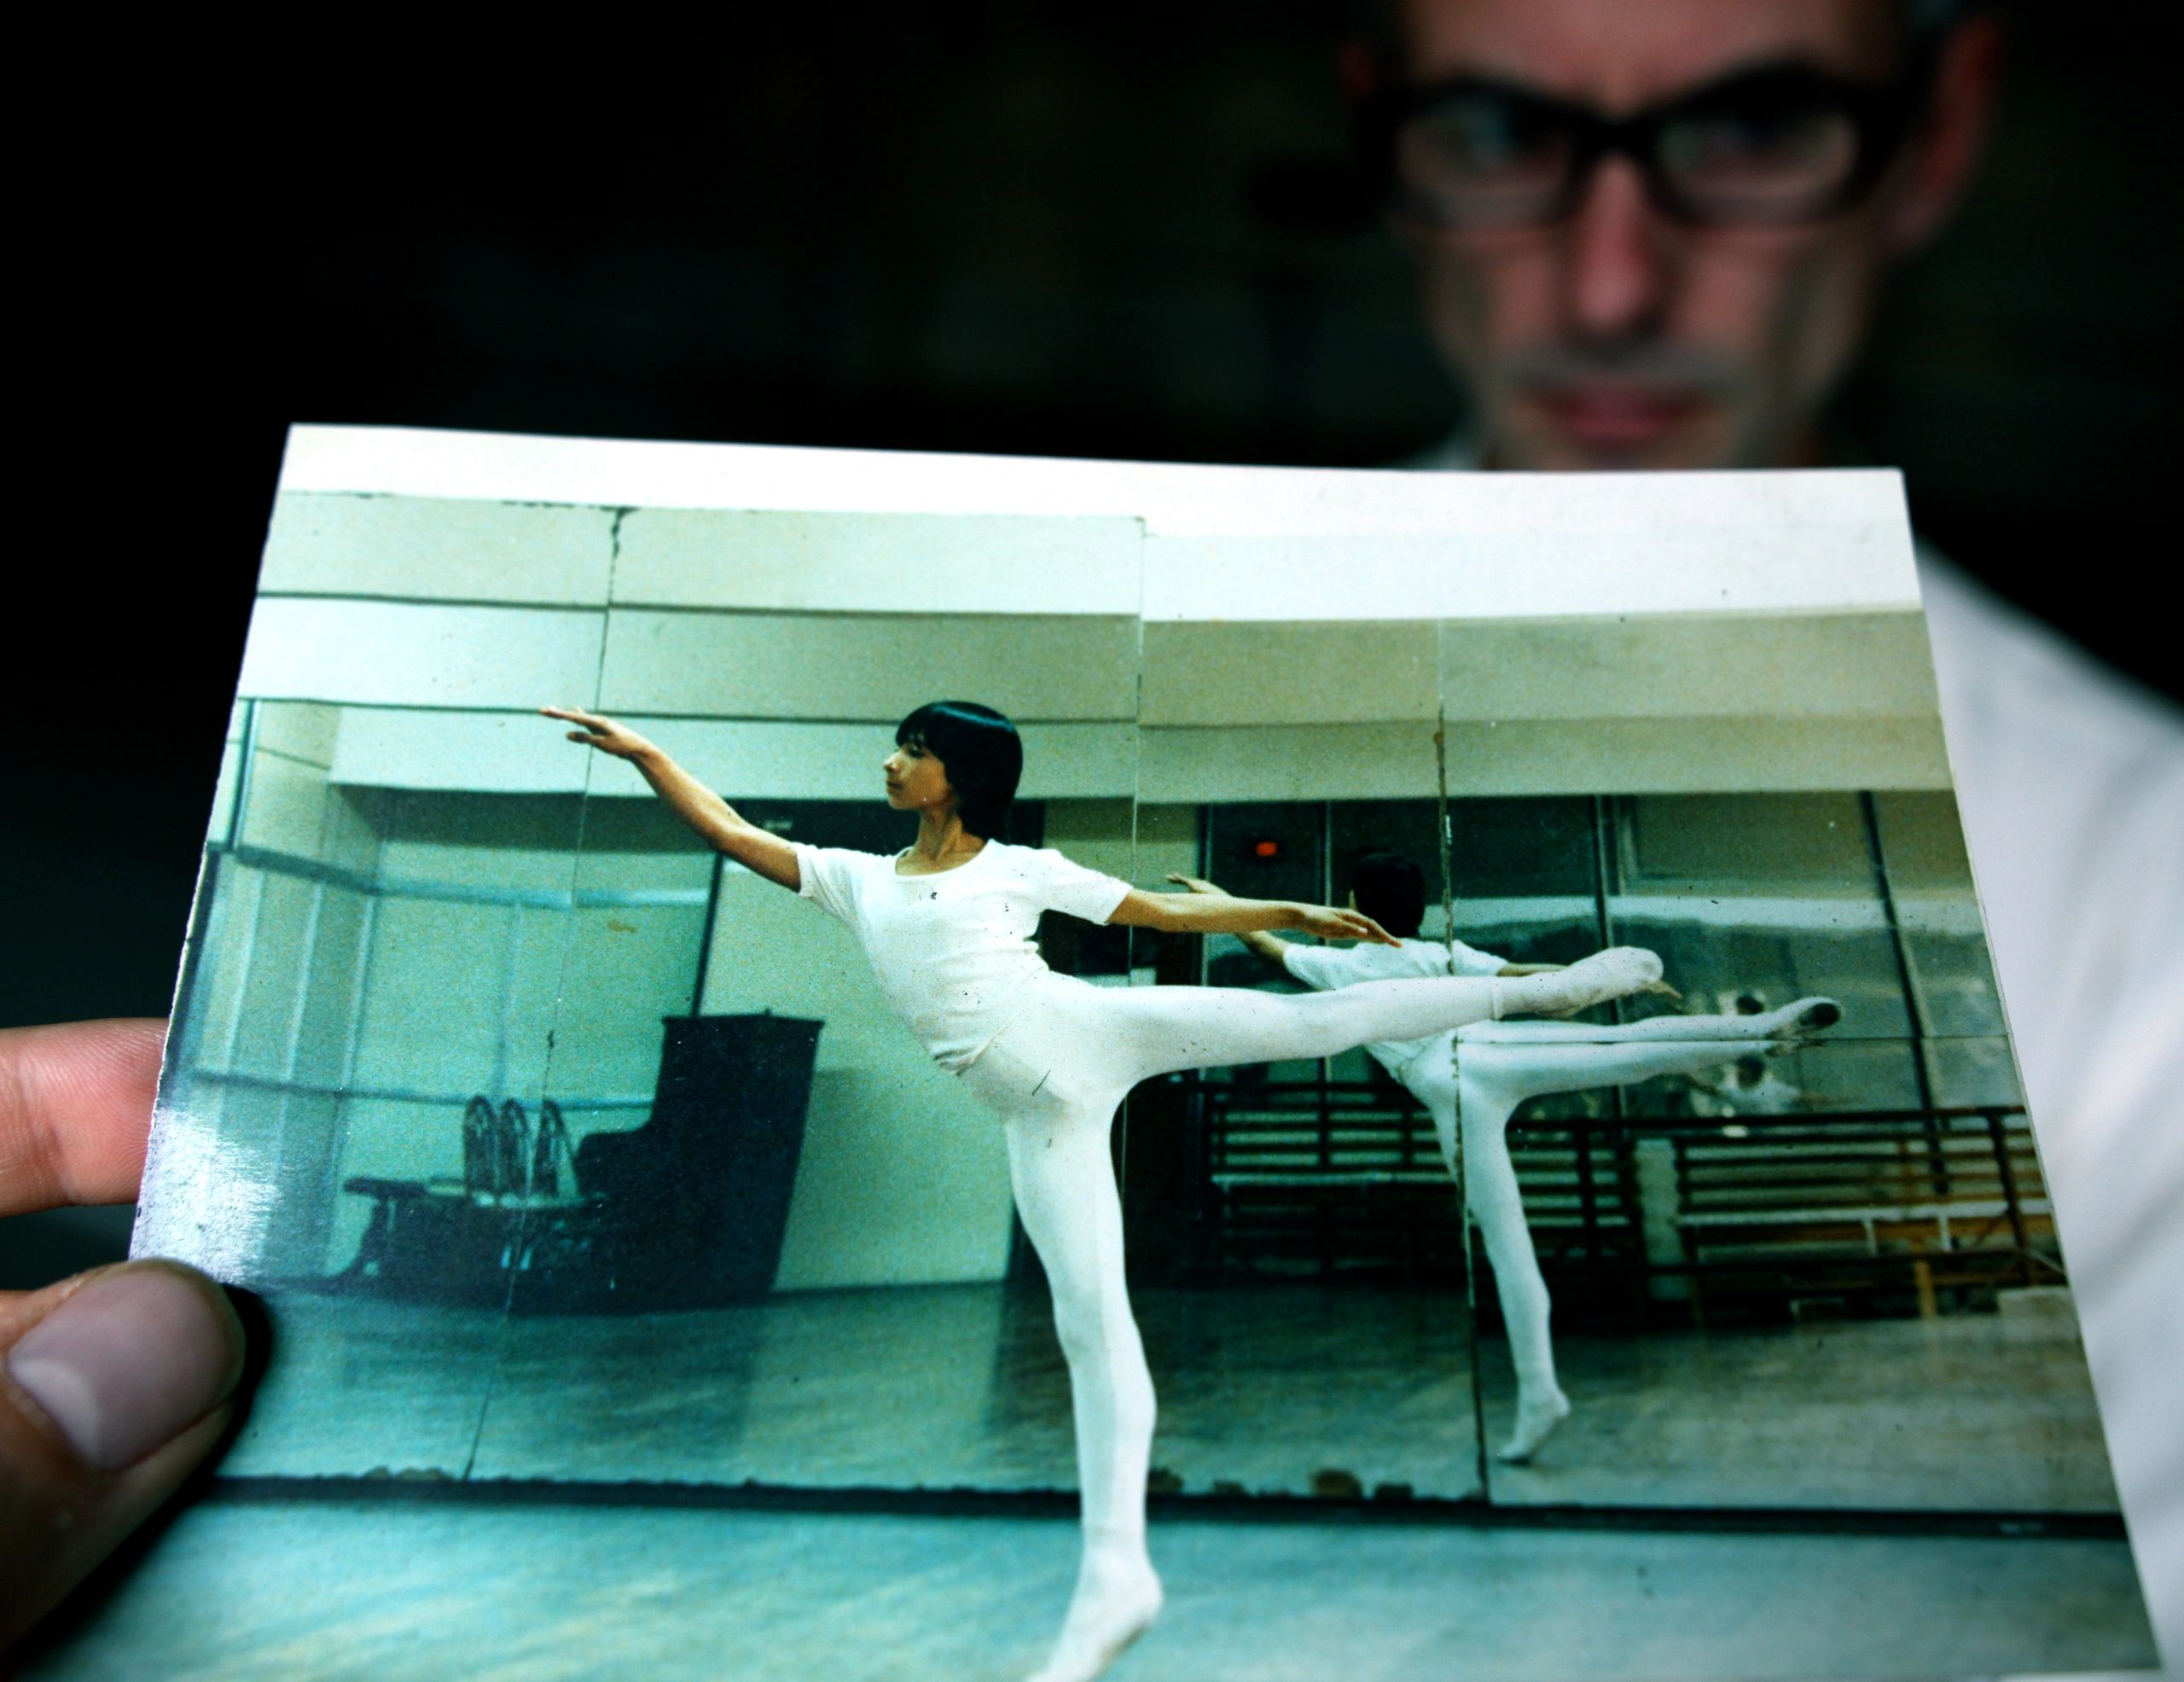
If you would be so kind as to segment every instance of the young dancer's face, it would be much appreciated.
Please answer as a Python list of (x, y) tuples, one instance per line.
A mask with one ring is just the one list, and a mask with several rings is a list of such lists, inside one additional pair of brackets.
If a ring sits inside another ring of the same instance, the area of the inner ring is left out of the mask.
[(950, 806), (955, 801), (955, 792), (948, 780), (944, 762), (928, 749), (914, 743), (899, 744), (883, 763), (887, 801), (896, 810), (924, 812)]

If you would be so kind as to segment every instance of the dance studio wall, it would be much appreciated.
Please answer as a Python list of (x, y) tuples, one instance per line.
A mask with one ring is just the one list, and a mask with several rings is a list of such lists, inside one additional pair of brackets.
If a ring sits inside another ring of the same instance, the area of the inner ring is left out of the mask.
[(765, 1010), (824, 1021), (776, 1289), (932, 1283), (1000, 1279), (1007, 1267), (1012, 1215), (1006, 1156), (992, 1120), (956, 1080), (932, 1064), (886, 1005), (849, 931), (740, 867), (723, 876), (703, 1005), (707, 1013)]

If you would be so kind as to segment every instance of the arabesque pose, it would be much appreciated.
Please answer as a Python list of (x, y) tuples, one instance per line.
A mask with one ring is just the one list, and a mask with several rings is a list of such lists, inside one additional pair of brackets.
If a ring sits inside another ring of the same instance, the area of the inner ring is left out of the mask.
[(1194, 987), (1100, 987), (1049, 971), (1032, 940), (1039, 914), (1052, 908), (1091, 921), (1203, 934), (1282, 930), (1392, 946), (1394, 938), (1360, 911), (1297, 903), (1146, 893), (1048, 851), (996, 841), (1022, 771), (1022, 745), (1007, 718), (975, 702), (938, 701), (904, 719), (882, 768), (889, 805), (919, 815), (916, 841), (894, 857), (795, 843), (749, 823), (648, 740), (608, 719), (569, 707), (543, 710), (576, 726), (569, 738), (631, 762), (682, 819), (712, 845), (760, 876), (797, 892), (849, 926), (865, 951), (882, 993), (933, 1057), (1002, 1119), (1019, 1215), (1044, 1266), (1072, 1386), (1084, 1536), (1078, 1578), (1056, 1646), (1034, 1682), (1088, 1682), (1152, 1622), (1163, 1597), (1146, 1550), (1144, 1497), (1154, 1417), (1154, 1394), (1125, 1290), (1119, 1202), (1108, 1149), (1111, 1121), (1130, 1088), (1154, 1074), (1195, 1068), (1323, 1056), (1368, 1042), (1419, 1039), (1516, 1012), (1565, 1012), (1657, 982), (1661, 964), (1652, 952), (1617, 947), (1555, 972), (1505, 978), (1441, 977), (1391, 980), (1302, 996)]
[[(1493, 1271), (1519, 1387), (1514, 1423), (1497, 1457), (1512, 1464), (1529, 1460), (1571, 1409), (1557, 1381), (1549, 1330), (1550, 1300), (1532, 1243), (1505, 1135), (1517, 1106), (1532, 1097), (1631, 1083), (1748, 1056), (1757, 1043), (1770, 1051), (1787, 1049), (1840, 1018), (1833, 1001), (1808, 997), (1770, 1012), (1735, 1016), (1666, 1015), (1626, 1025), (1478, 1021), (1415, 1039), (1381, 1039), (1364, 1047), (1422, 1105), (1432, 1120), (1444, 1159), (1479, 1227)], [(1513, 964), (1455, 940), (1419, 940), (1426, 904), (1423, 874), (1413, 862), (1392, 853), (1373, 852), (1353, 865), (1350, 905), (1397, 935), (1391, 943), (1338, 948), (1303, 946), (1258, 930), (1240, 934), (1248, 948), (1313, 989), (1345, 989), (1403, 976), (1466, 975), (1503, 979), (1565, 973), (1560, 965)], [(1176, 875), (1169, 878), (1204, 896), (1225, 897), (1223, 889), (1203, 879)], [(1664, 982), (1654, 981), (1635, 991), (1679, 996)]]

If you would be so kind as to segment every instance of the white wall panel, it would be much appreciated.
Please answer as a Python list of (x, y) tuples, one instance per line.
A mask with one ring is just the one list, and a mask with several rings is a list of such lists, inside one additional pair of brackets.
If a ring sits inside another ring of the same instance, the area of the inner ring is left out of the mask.
[(1667, 718), (1707, 716), (1799, 718), (1934, 717), (1939, 707), (1922, 615), (1914, 611), (1853, 615), (1683, 616), (1622, 620), (1590, 619), (1543, 622), (1479, 620), (1452, 622), (1443, 628), (1441, 685), (1448, 717), (1471, 719)]
[(1432, 797), (1438, 787), (1432, 723), (1153, 729), (1142, 731), (1140, 790), (1143, 801), (1184, 804), (1246, 800), (1330, 800)]
[(1132, 518), (854, 514), (800, 511), (636, 509), (624, 519), (613, 592), (617, 605), (880, 612), (1136, 615), (1138, 608), (1141, 527)]
[(247, 696), (422, 706), (521, 709), (555, 701), (584, 705), (594, 692), (605, 620), (604, 611), (413, 604), (358, 600), (261, 597), (253, 611), (237, 692)]
[(564, 739), (567, 726), (531, 712), (507, 713), (351, 707), (343, 710), (332, 763), (332, 778), (336, 783), (415, 789), (582, 794), (602, 771), (592, 752)]
[[(879, 725), (837, 725), (760, 721), (648, 720), (638, 717), (630, 721), (707, 783), (733, 799), (878, 800), (880, 796), (880, 764), (892, 748), (892, 728)], [(1019, 795), (1024, 799), (1128, 797), (1136, 784), (1135, 726), (1121, 724), (1024, 725), (1025, 769)], [(640, 779), (631, 773), (599, 777), (595, 791), (603, 794), (647, 792)]]
[[(435, 709), (351, 707), (343, 709), (330, 776), (336, 784), (452, 791), (586, 794), (610, 797), (652, 798), (650, 789), (633, 769), (566, 742), (562, 725), (536, 715)], [(655, 741), (706, 783), (735, 799), (879, 799), (879, 765), (892, 746), (890, 725), (649, 718), (630, 713), (624, 721)], [(1024, 726), (1027, 769), (1019, 794), (1025, 799), (1128, 797), (1136, 784), (1136, 731), (1128, 724), (1051, 724)]]
[(1432, 623), (1147, 623), (1144, 628), (1141, 717), (1148, 726), (1216, 725), (1320, 725), (1436, 719), (1438, 711), (1436, 628)]
[(258, 583), (262, 591), (545, 605), (604, 606), (613, 562), (614, 510), (593, 507), (544, 506), (465, 499), (287, 492), (276, 499)]
[(810, 719), (871, 719), (892, 725), (921, 703), (950, 697), (979, 701), (1024, 719), (1127, 719), (1136, 707), (1137, 626), (1131, 618), (741, 614), (617, 608), (610, 625), (601, 704), (610, 711)]
[(1949, 771), (1938, 719), (1711, 719), (1451, 723), (1447, 729), (1450, 794), (1805, 791), (1949, 788)]

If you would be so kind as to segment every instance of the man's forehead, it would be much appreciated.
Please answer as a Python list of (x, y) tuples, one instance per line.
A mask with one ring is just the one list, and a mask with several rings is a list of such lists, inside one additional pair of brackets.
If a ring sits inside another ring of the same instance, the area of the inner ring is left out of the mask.
[(1896, 0), (1394, 0), (1394, 22), (1407, 75), (1420, 82), (1466, 74), (1494, 77), (1615, 110), (1644, 106), (1756, 63), (1796, 60), (1851, 77), (1876, 78), (1892, 67), (1901, 47), (1900, 6)]

